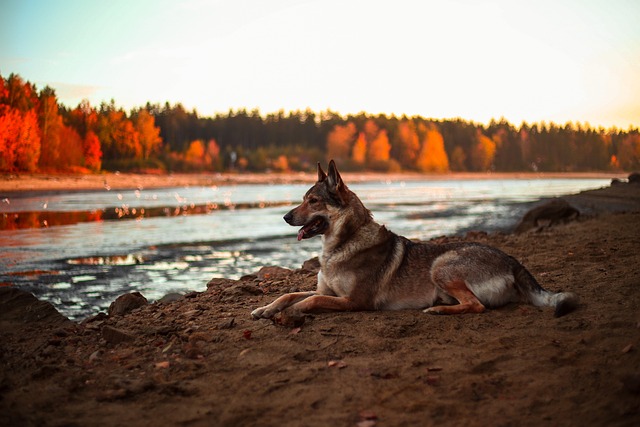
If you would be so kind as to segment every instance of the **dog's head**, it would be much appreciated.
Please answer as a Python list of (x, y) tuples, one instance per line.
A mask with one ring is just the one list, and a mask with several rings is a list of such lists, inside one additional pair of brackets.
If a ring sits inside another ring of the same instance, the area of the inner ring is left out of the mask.
[(333, 160), (331, 160), (329, 164), (328, 174), (324, 172), (319, 163), (317, 168), (318, 180), (306, 193), (301, 204), (289, 212), (284, 216), (284, 220), (289, 224), (293, 226), (302, 226), (298, 233), (298, 240), (306, 239), (319, 235), (327, 233), (331, 226), (332, 220), (337, 212), (347, 204), (352, 193), (348, 190), (341, 177)]

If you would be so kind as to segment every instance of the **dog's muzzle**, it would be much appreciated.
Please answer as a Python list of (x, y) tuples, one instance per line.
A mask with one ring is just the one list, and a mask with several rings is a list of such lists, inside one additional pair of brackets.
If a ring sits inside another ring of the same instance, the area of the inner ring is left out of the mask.
[(292, 224), (293, 218), (293, 216), (292, 211), (289, 212), (283, 217), (284, 221), (290, 225), (295, 225), (297, 224)]
[(304, 225), (298, 232), (297, 237), (298, 241), (316, 236), (325, 232), (328, 227), (328, 222), (324, 217), (320, 216), (316, 216), (312, 218), (307, 222), (303, 223), (296, 219), (293, 211), (289, 211), (283, 218), (289, 225), (295, 226)]

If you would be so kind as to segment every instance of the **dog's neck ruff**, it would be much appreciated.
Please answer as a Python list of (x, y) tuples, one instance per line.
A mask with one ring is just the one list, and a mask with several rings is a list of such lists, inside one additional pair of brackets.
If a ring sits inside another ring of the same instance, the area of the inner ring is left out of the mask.
[(347, 260), (351, 258), (353, 254), (369, 247), (377, 244), (380, 238), (380, 230), (385, 227), (369, 218), (366, 222), (357, 224), (339, 224), (343, 227), (335, 227), (336, 223), (330, 232), (322, 236), (322, 253), (321, 262), (328, 262), (330, 259)]

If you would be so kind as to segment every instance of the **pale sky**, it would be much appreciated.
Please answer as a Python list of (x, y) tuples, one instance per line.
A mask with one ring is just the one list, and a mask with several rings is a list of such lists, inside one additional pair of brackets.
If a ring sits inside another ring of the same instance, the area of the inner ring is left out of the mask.
[(594, 126), (640, 127), (640, 0), (492, 0), (353, 1), (347, 0), (180, 0), (0, 0), (0, 73), (5, 77), (14, 72), (40, 87), (53, 86), (61, 102), (73, 108), (85, 97), (95, 106), (111, 99), (127, 110), (147, 103), (179, 103), (205, 117), (239, 108), (259, 109), (262, 114), (310, 108), (317, 112), (328, 109), (344, 114), (361, 112), (416, 115), (438, 119), (458, 117), (483, 123), (503, 117), (518, 126), (522, 121), (587, 122)]

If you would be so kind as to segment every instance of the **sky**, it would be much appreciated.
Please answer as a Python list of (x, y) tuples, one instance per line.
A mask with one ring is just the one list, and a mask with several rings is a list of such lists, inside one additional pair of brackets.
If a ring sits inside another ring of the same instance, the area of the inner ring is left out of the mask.
[(623, 129), (640, 126), (640, 4), (638, 0), (435, 0), (410, 1), (402, 0), (182, 0), (0, 0), (0, 74), (5, 78), (13, 72), (37, 85), (54, 87), (60, 102), (72, 108), (85, 98), (94, 106), (111, 101), (127, 110), (150, 103), (179, 103), (205, 117), (243, 108), (267, 113), (310, 109), (317, 112), (330, 109), (343, 115), (362, 112), (426, 117), (436, 119), (459, 118), (484, 123), (503, 117), (515, 125), (544, 121), (562, 124), (570, 121)]

